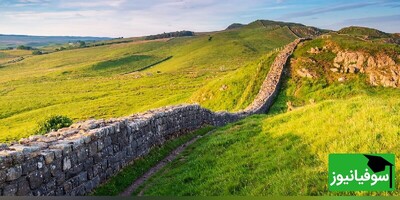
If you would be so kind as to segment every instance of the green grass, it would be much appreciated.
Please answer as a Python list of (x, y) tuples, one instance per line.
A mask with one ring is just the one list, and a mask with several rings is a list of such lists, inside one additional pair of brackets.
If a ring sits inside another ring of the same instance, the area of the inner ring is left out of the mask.
[[(330, 39), (315, 39), (304, 43), (299, 46), (293, 54), (292, 59), (299, 61), (291, 64), (289, 68), (290, 76), (285, 76), (281, 90), (276, 101), (270, 110), (270, 114), (277, 114), (286, 112), (287, 108), (286, 103), (290, 100), (295, 106), (299, 107), (310, 104), (310, 100), (317, 102), (332, 99), (347, 99), (358, 95), (369, 94), (374, 94), (384, 89), (380, 87), (372, 87), (367, 83), (368, 77), (363, 74), (340, 74), (329, 71), (333, 66), (333, 61), (336, 55), (332, 52), (324, 52), (317, 54), (312, 54), (306, 53), (313, 47), (322, 47), (332, 43), (343, 49), (350, 49), (356, 51), (366, 52), (375, 55), (379, 53), (385, 53), (395, 58), (400, 52), (400, 48), (389, 44), (372, 43), (361, 41), (353, 37), (338, 35), (333, 34)], [(318, 77), (312, 79), (300, 77), (295, 70), (303, 68), (316, 72)], [(344, 84), (337, 81), (339, 77), (345, 77), (347, 81)]]
[[(345, 74), (347, 81), (341, 83), (337, 82), (338, 75), (329, 71), (335, 56), (332, 52), (326, 52), (315, 55), (306, 52), (312, 47), (322, 47), (329, 42), (333, 42), (343, 48), (353, 44), (354, 50), (376, 53), (377, 49), (381, 48), (381, 52), (395, 52), (399, 49), (390, 45), (358, 43), (358, 39), (345, 36), (334, 35), (329, 39), (317, 39), (303, 43), (297, 48), (292, 57), (294, 61), (288, 68), (289, 75), (284, 78), (281, 90), (268, 115), (253, 116), (233, 124), (220, 128), (213, 134), (201, 139), (188, 149), (177, 159), (144, 184), (144, 195), (157, 196), (172, 196), (255, 195), (399, 195), (399, 192), (350, 192), (344, 193), (327, 191), (327, 162), (329, 153), (389, 153), (400, 154), (399, 146), (400, 130), (400, 90), (391, 88), (375, 87), (368, 85), (364, 75)], [(305, 68), (316, 72), (318, 77), (313, 79), (303, 78), (296, 74), (296, 69)], [(287, 112), (286, 101), (292, 101), (295, 107), (295, 111)], [(396, 171), (397, 181), (400, 177), (400, 170)], [(400, 190), (398, 180), (396, 186)], [(400, 165), (397, 159), (397, 169)], [(311, 98), (316, 103), (311, 103)]]
[(30, 56), (32, 55), (32, 51), (28, 50), (0, 50), (0, 65), (4, 65), (6, 63), (15, 59), (19, 57), (23, 57)]
[[(210, 101), (202, 103), (212, 110), (236, 110), (244, 108), (257, 93), (257, 89), (264, 78), (268, 68), (267, 64), (257, 65), (261, 62), (270, 62), (272, 58), (269, 53), (277, 47), (281, 47), (295, 39), (294, 35), (284, 28), (269, 30), (262, 26), (252, 26), (234, 30), (212, 33), (213, 40), (209, 41), (209, 36), (205, 35), (157, 41), (141, 41), (62, 51), (44, 55), (30, 56), (24, 60), (17, 63), (5, 65), (0, 68), (0, 142), (8, 142), (32, 135), (40, 122), (50, 116), (57, 115), (67, 116), (74, 121), (85, 120), (91, 118), (107, 118), (124, 116), (162, 106), (196, 102), (198, 96), (207, 95), (217, 92), (222, 84), (229, 84), (229, 89)], [(246, 82), (252, 86), (243, 86), (242, 81)]]
[[(181, 196), (192, 195), (210, 196), (217, 195), (354, 195), (398, 195), (400, 192), (386, 193), (370, 193), (362, 192), (340, 193), (327, 191), (327, 163), (329, 153), (351, 153), (355, 152), (390, 153), (400, 154), (399, 138), (400, 114), (400, 98), (392, 98), (400, 95), (398, 90), (392, 89), (375, 94), (362, 95), (345, 100), (329, 100), (320, 103), (299, 108), (294, 111), (274, 116), (261, 115), (252, 117), (219, 129), (213, 134), (201, 139), (186, 151), (181, 156), (146, 183), (144, 195), (158, 195), (165, 196), (177, 195)], [(398, 181), (400, 177), (400, 169), (396, 173)], [(396, 185), (399, 189), (399, 180)]]
[(341, 34), (346, 34), (356, 36), (366, 36), (370, 38), (386, 38), (391, 37), (391, 35), (375, 29), (364, 27), (350, 26), (352, 27), (347, 27), (342, 29), (337, 32)]
[(135, 161), (131, 164), (126, 167), (120, 172), (104, 184), (97, 188), (91, 195), (98, 196), (112, 196), (117, 195), (125, 190), (129, 186), (138, 178), (163, 159), (172, 151), (178, 147), (191, 139), (196, 136), (200, 136), (205, 134), (209, 132), (215, 128), (210, 126), (209, 127), (205, 127), (194, 132), (186, 134), (177, 138), (168, 141), (160, 147), (156, 147), (151, 150), (148, 155)]
[(92, 66), (89, 70), (102, 71), (100, 72), (107, 73), (112, 73), (131, 72), (138, 71), (145, 67), (157, 62), (161, 59), (153, 56), (145, 55), (131, 55), (125, 57), (114, 60), (110, 60), (98, 63)]
[[(190, 101), (198, 103), (207, 108), (218, 108), (222, 110), (231, 110), (236, 111), (241, 109), (248, 105), (253, 101), (269, 71), (271, 65), (276, 57), (277, 53), (271, 53), (254, 62), (243, 68), (240, 68), (233, 72), (228, 74), (225, 76), (210, 82), (193, 94)], [(263, 79), (259, 77), (265, 77)]]

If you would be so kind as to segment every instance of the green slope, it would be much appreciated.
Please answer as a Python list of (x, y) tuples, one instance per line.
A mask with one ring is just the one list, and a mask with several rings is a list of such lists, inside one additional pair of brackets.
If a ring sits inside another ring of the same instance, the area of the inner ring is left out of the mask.
[(386, 33), (376, 29), (365, 27), (352, 26), (348, 27), (345, 27), (338, 31), (339, 34), (344, 34), (358, 37), (363, 39), (366, 40), (377, 42), (400, 44), (400, 38), (398, 34), (394, 34)]
[[(66, 115), (75, 121), (93, 118), (106, 118), (124, 116), (153, 108), (187, 102), (196, 102), (200, 96), (217, 91), (223, 83), (229, 85), (228, 90), (222, 91), (212, 100), (200, 103), (214, 110), (228, 109), (235, 110), (246, 107), (256, 93), (259, 83), (263, 80), (268, 69), (268, 65), (258, 65), (261, 61), (274, 59), (269, 57), (271, 51), (294, 40), (296, 36), (285, 27), (270, 30), (261, 25), (252, 24), (241, 28), (191, 37), (152, 41), (141, 41), (62, 51), (45, 55), (33, 56), (12, 64), (3, 65), (0, 70), (0, 142), (16, 140), (33, 134), (39, 122), (50, 115)], [(237, 84), (243, 81), (252, 85), (248, 87)], [(225, 105), (226, 100), (232, 102)], [(242, 102), (236, 105), (236, 100)]]
[[(191, 147), (179, 158), (146, 183), (144, 195), (160, 196), (183, 195), (200, 195), (204, 196), (223, 195), (335, 195), (344, 193), (327, 192), (327, 163), (329, 153), (348, 153), (359, 152), (400, 154), (399, 138), (400, 114), (400, 99), (391, 97), (400, 95), (400, 91), (390, 91), (390, 94), (380, 94), (360, 96), (345, 100), (332, 100), (300, 108), (292, 112), (270, 117), (263, 115), (251, 117), (237, 123), (221, 128), (214, 134), (201, 139), (195, 145)], [(359, 192), (346, 194), (370, 195), (375, 193), (366, 193)], [(393, 195), (398, 193), (378, 193), (382, 195)], [(400, 169), (396, 173), (398, 181)]]
[[(399, 154), (400, 126), (400, 89), (373, 87), (368, 84), (364, 74), (345, 74), (347, 82), (337, 82), (338, 75), (329, 70), (335, 55), (329, 51), (316, 54), (307, 53), (312, 46), (321, 48), (328, 43), (337, 47), (377, 54), (385, 53), (394, 56), (399, 54), (399, 47), (389, 44), (364, 42), (352, 36), (334, 35), (328, 39), (317, 39), (305, 42), (297, 48), (293, 55), (291, 64), (287, 70), (289, 75), (284, 80), (283, 86), (276, 102), (268, 115), (254, 116), (219, 129), (216, 133), (203, 138), (185, 151), (182, 156), (169, 165), (144, 185), (144, 195), (320, 195), (399, 195), (399, 192), (357, 192), (345, 193), (327, 192), (327, 162), (329, 153), (390, 153)], [(318, 77), (313, 79), (299, 77), (295, 70), (305, 68), (316, 72)], [(292, 112), (287, 112), (287, 101), (292, 101), (295, 108)], [(397, 170), (397, 188), (399, 188), (400, 170)], [(297, 60), (312, 60), (312, 62), (301, 62)], [(397, 159), (397, 169), (400, 165)]]

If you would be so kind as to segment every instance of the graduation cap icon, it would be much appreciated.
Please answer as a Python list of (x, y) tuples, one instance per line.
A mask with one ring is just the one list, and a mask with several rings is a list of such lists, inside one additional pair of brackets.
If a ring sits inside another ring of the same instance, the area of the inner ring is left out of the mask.
[(386, 166), (390, 166), (389, 178), (390, 182), (390, 188), (392, 188), (392, 170), (393, 164), (388, 161), (382, 157), (381, 156), (365, 155), (365, 154), (363, 155), (369, 159), (367, 160), (369, 160), (367, 164), (374, 173), (385, 171)]

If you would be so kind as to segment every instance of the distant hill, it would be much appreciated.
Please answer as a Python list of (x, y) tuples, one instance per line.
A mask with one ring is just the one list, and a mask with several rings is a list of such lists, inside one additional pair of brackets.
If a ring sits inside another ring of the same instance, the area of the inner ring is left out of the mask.
[(46, 46), (52, 44), (60, 44), (69, 42), (84, 41), (93, 41), (108, 40), (112, 38), (104, 37), (86, 37), (64, 36), (40, 36), (18, 35), (6, 35), (0, 34), (0, 48), (17, 47), (15, 46), (24, 45), (33, 47), (37, 47)]
[(183, 30), (185, 31), (180, 31), (165, 33), (165, 32), (161, 34), (154, 35), (150, 35), (145, 37), (146, 40), (151, 40), (167, 38), (178, 37), (193, 36), (195, 35), (194, 32), (190, 31), (187, 31)]
[(329, 32), (328, 30), (325, 30), (314, 27), (308, 26), (301, 24), (297, 23), (285, 22), (276, 21), (268, 20), (257, 20), (248, 24), (247, 25), (238, 23), (234, 23), (229, 26), (228, 26), (226, 30), (237, 29), (237, 28), (246, 27), (253, 28), (261, 26), (265, 27), (268, 30), (274, 30), (280, 28), (287, 28), (289, 32), (293, 34), (298, 37), (312, 37), (320, 35), (324, 33)]
[(386, 33), (376, 29), (371, 28), (354, 26), (349, 26), (351, 27), (345, 27), (338, 31), (338, 33), (343, 34), (347, 34), (355, 36), (366, 36), (370, 38), (378, 38), (387, 37), (391, 37), (391, 34)]
[(234, 23), (230, 25), (225, 29), (228, 30), (240, 28), (246, 25), (238, 23)]
[(371, 28), (355, 26), (351, 26), (349, 27), (343, 28), (337, 32), (340, 34), (345, 34), (354, 36), (359, 37), (363, 39), (370, 40), (381, 40), (388, 43), (393, 43), (400, 44), (400, 36), (398, 33), (396, 34), (385, 33), (385, 32), (375, 29)]
[(267, 28), (269, 28), (273, 29), (279, 27), (288, 27), (296, 36), (301, 37), (311, 37), (323, 34), (324, 33), (329, 31), (321, 29), (314, 27), (308, 26), (298, 23), (285, 22), (266, 20), (258, 20), (252, 23), (260, 23)]

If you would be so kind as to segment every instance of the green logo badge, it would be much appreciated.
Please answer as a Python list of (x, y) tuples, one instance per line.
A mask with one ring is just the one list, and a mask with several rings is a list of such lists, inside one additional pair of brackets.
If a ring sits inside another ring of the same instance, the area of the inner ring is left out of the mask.
[(329, 165), (328, 186), (330, 191), (395, 191), (395, 154), (329, 154)]

